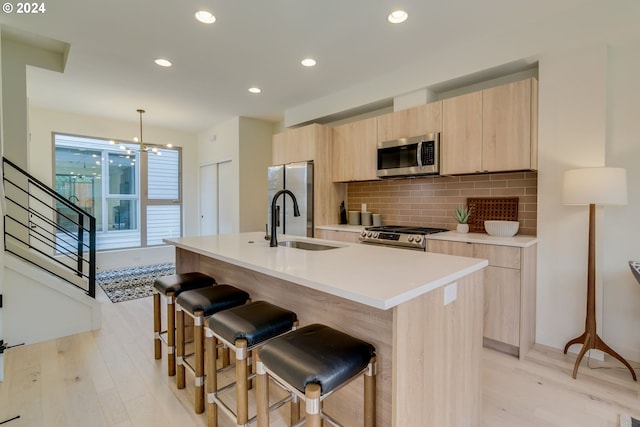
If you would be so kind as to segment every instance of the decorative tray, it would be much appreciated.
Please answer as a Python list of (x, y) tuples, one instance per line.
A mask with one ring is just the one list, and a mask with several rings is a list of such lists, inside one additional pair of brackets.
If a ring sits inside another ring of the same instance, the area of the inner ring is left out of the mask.
[(490, 220), (518, 221), (518, 209), (519, 197), (498, 197), (496, 198), (467, 198), (467, 205), (470, 211), (468, 222), (470, 232), (486, 232), (483, 221)]

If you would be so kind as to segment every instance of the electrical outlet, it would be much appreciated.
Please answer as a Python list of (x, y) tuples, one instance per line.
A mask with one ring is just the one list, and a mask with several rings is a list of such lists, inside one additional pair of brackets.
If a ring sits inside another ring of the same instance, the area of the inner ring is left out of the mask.
[(457, 296), (457, 282), (454, 282), (454, 283), (447, 285), (444, 290), (444, 304), (445, 306), (456, 300)]

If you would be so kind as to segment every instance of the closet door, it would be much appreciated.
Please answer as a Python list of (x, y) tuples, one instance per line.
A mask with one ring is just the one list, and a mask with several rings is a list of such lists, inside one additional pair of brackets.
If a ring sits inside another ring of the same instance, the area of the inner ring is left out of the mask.
[(234, 190), (235, 186), (232, 184), (233, 176), (232, 161), (226, 161), (202, 166), (200, 168), (200, 235), (211, 235), (224, 234), (233, 232), (233, 219), (239, 214), (235, 211)]

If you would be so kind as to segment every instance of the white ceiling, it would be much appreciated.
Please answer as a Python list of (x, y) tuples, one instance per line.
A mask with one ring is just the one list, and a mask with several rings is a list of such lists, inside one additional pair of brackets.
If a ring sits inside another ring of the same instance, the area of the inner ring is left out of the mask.
[[(473, 40), (498, 38), (517, 33), (519, 28), (535, 28), (541, 38), (549, 37), (550, 29), (542, 25), (558, 16), (584, 16), (576, 12), (595, 5), (617, 4), (638, 13), (637, 0), (256, 0), (45, 0), (46, 13), (36, 15), (0, 14), (0, 24), (65, 42), (71, 45), (65, 72), (59, 73), (32, 68), (28, 72), (28, 95), (32, 105), (136, 122), (138, 108), (146, 108), (145, 123), (169, 128), (198, 132), (232, 116), (247, 116), (273, 121), (283, 120), (285, 112), (334, 94), (345, 96), (351, 88), (368, 81), (375, 82), (424, 63), (425, 58), (436, 57), (438, 62), (459, 62), (465, 58), (446, 56)], [(393, 25), (386, 21), (387, 14), (398, 7), (407, 10), (410, 17), (405, 24)], [(198, 9), (209, 9), (218, 19), (213, 25), (203, 25), (193, 18)], [(156, 57), (166, 57), (175, 64), (170, 68), (160, 68), (152, 62)], [(301, 66), (299, 61), (308, 56), (314, 57), (319, 65), (309, 69)], [(246, 90), (251, 86), (260, 86), (264, 92), (255, 96)], [(494, 46), (486, 45), (488, 54)], [(398, 93), (388, 93), (387, 99)]]

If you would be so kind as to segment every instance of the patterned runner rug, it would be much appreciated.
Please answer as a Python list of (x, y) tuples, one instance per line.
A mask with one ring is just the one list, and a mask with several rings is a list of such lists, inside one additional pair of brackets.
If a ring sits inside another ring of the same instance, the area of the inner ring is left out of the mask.
[(160, 264), (120, 269), (108, 270), (96, 273), (96, 283), (101, 287), (112, 302), (115, 303), (144, 297), (152, 295), (154, 279), (158, 277), (175, 273), (175, 265), (171, 263)]

